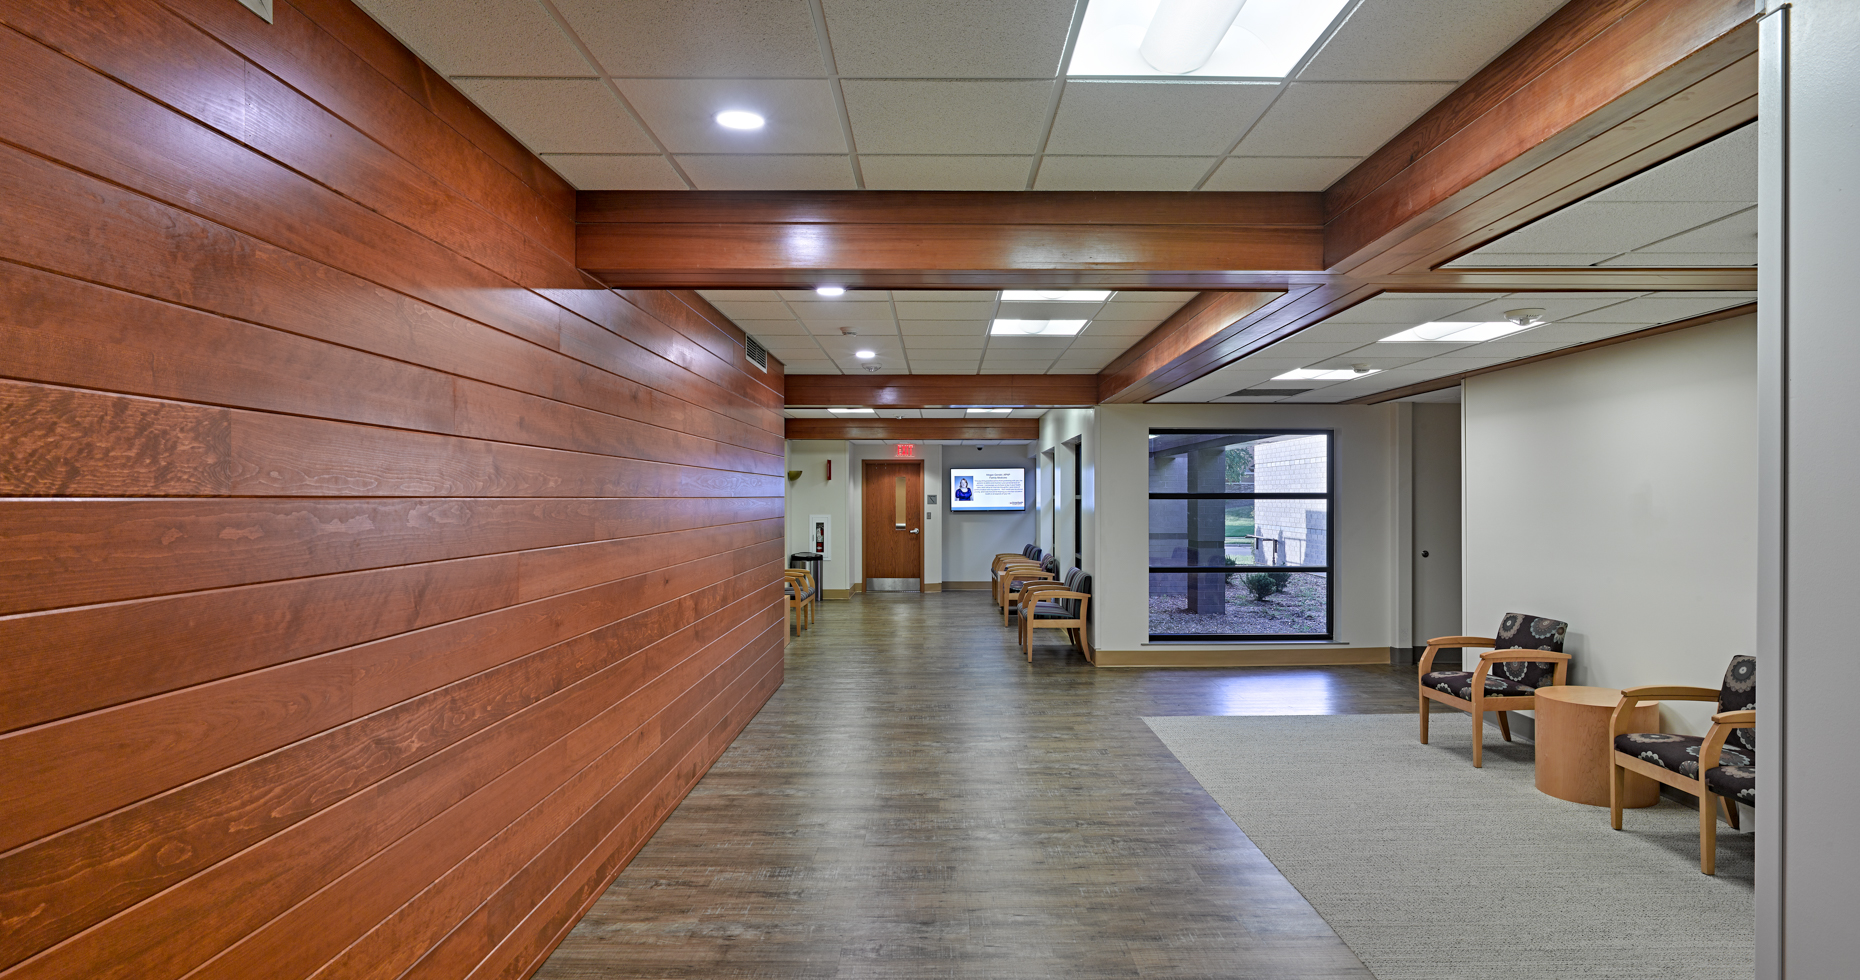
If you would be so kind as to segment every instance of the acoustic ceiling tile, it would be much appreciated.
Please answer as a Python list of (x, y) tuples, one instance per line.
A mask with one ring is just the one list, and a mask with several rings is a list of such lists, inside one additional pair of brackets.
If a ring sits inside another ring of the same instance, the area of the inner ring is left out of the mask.
[[(618, 82), (620, 89), (659, 139), (674, 153), (804, 154), (848, 152), (829, 82), (820, 79), (625, 79)], [(731, 130), (716, 123), (714, 116), (726, 110), (748, 110), (763, 116), (767, 123), (758, 130)]]
[(1757, 126), (1748, 125), (1669, 160), (1594, 195), (1590, 200), (1616, 202), (1653, 201), (1715, 201), (1755, 203), (1757, 199)]
[(1304, 80), (1368, 81), (1373, 80), (1462, 80), (1505, 50), (1563, 4), (1561, 0), (1430, 0), (1420, 3), (1391, 0), (1368, 0), (1358, 6), (1298, 77)]
[(592, 76), (594, 72), (540, 4), (530, 0), (360, 0), (360, 7), (443, 75), (528, 76)]
[[(921, 359), (913, 356), (911, 360), (912, 372), (919, 374), (974, 374), (979, 364), (979, 358), (958, 360), (942, 358), (933, 360)], [(963, 417), (966, 413), (958, 412), (954, 415), (938, 417)]]
[(1010, 191), (1023, 189), (1034, 158), (1030, 156), (877, 156), (861, 154), (861, 167), (867, 189), (879, 190), (970, 191)]
[(1754, 257), (1757, 249), (1758, 217), (1756, 209), (1752, 208), (1666, 239), (1649, 244), (1637, 250), (1639, 254), (1658, 253), (1699, 253), (1748, 254)]
[(752, 302), (779, 303), (783, 298), (781, 292), (776, 290), (705, 289), (695, 291), (712, 304), (735, 302)]
[(1632, 323), (1649, 326), (1667, 323), (1752, 302), (1733, 298), (1678, 298), (1655, 295), (1634, 300), (1591, 313), (1569, 318), (1573, 322), (1614, 323)]
[(984, 319), (956, 320), (900, 319), (899, 323), (901, 331), (907, 336), (920, 336), (943, 335), (980, 337), (986, 334), (989, 327), (989, 321)]
[(1484, 267), (1505, 268), (1540, 267), (1563, 268), (1575, 268), (1596, 265), (1611, 257), (1615, 253), (1605, 252), (1577, 253), (1559, 253), (1489, 252), (1482, 250), (1469, 253), (1446, 263), (1447, 268), (1479, 268)]
[(832, 360), (816, 359), (818, 360), (799, 360), (790, 362), (784, 361), (784, 373), (788, 375), (836, 375), (842, 373)]
[(889, 319), (879, 320), (843, 320), (809, 319), (804, 321), (809, 333), (818, 337), (899, 337), (900, 333), (896, 324)]
[(793, 320), (795, 315), (786, 304), (775, 302), (753, 302), (731, 299), (713, 299), (706, 297), (720, 311), (734, 320), (743, 318), (761, 320)]
[(603, 66), (613, 76), (726, 78), (731, 77), (825, 77), (825, 67), (806, 0), (636, 0), (556, 0), (557, 8)]
[(763, 320), (731, 318), (745, 332), (760, 338), (782, 336), (809, 336), (804, 324), (795, 320)]
[(984, 301), (992, 303), (998, 296), (998, 292), (991, 291), (941, 290), (898, 290), (893, 292), (893, 298), (900, 302), (977, 302)]
[(1325, 323), (1391, 323), (1404, 324), (1401, 330), (1424, 322), (1452, 319), (1454, 315), (1487, 301), (1500, 298), (1499, 294), (1466, 294), (1458, 296), (1419, 298), (1397, 293), (1384, 293), (1338, 313), (1327, 319)]
[(535, 153), (654, 153), (658, 150), (601, 81), (596, 79), (470, 78), (455, 82), (463, 92)]
[(1635, 267), (1648, 268), (1671, 267), (1754, 267), (1757, 263), (1756, 252), (1726, 253), (1657, 253), (1643, 250), (1614, 258), (1599, 264), (1606, 267)]
[(1452, 90), (1453, 83), (1297, 83), (1292, 84), (1234, 151), (1236, 156), (1368, 156)]
[(1189, 157), (1093, 156), (1045, 156), (1042, 161), (1035, 185), (1038, 190), (1135, 191), (1179, 191), (1191, 189), (1213, 162), (1213, 158)]
[(1544, 319), (1557, 321), (1606, 308), (1635, 298), (1645, 291), (1632, 291), (1613, 294), (1531, 294), (1507, 296), (1464, 310), (1454, 318), (1472, 321), (1494, 321), (1504, 319), (1506, 311), (1529, 308), (1542, 309)]
[(1178, 310), (1184, 304), (1171, 301), (1149, 302), (1124, 298), (1120, 296), (1104, 306), (1093, 319), (1099, 321), (1159, 320), (1166, 318)]
[(542, 154), (542, 160), (578, 190), (684, 190), (687, 186), (661, 155), (578, 154)]
[(1055, 155), (1213, 156), (1224, 152), (1280, 90), (1277, 83), (1146, 81), (1071, 81), (1065, 88), (1046, 151)]
[(1543, 217), (1481, 248), (1484, 254), (1511, 253), (1621, 253), (1658, 241), (1727, 216), (1745, 206), (1727, 202), (1611, 202), (1585, 201)]
[(856, 143), (861, 154), (918, 154), (938, 156), (984, 154), (1029, 156), (1036, 150), (1056, 81), (856, 79), (843, 81), (843, 91)]
[(972, 350), (979, 354), (986, 344), (986, 338), (979, 335), (970, 336), (950, 335), (914, 335), (906, 334), (905, 345), (912, 350), (924, 349), (959, 350)]
[(821, 0), (839, 73), (849, 77), (884, 78), (1055, 78), (1076, 0), (898, 0)]
[(1073, 339), (1071, 350), (1075, 351), (1087, 349), (1106, 349), (1120, 352), (1130, 347), (1141, 335), (1133, 336), (1126, 334), (1101, 333), (1089, 328)]
[(892, 316), (891, 304), (880, 301), (854, 300), (850, 292), (845, 299), (821, 299), (791, 300), (786, 304), (798, 316), (806, 320), (870, 320), (875, 319), (890, 320)]
[(1361, 159), (1357, 157), (1230, 157), (1224, 161), (1201, 189), (1208, 191), (1323, 191), (1352, 169)]
[(1110, 302), (1121, 304), (1126, 302), (1149, 303), (1168, 303), (1183, 304), (1197, 297), (1200, 292), (1192, 291), (1159, 291), (1125, 290), (1113, 293)]
[(700, 190), (851, 190), (854, 184), (849, 157), (837, 155), (791, 155), (787, 156), (737, 154), (683, 155), (677, 160)]
[(952, 302), (930, 303), (896, 302), (897, 316), (901, 319), (935, 319), (939, 320), (962, 319), (983, 319), (993, 316), (996, 306), (993, 301), (960, 303)]

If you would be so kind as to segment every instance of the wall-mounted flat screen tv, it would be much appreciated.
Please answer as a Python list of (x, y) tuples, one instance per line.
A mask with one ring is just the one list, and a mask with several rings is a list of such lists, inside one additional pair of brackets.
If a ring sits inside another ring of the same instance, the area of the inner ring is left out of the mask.
[(984, 467), (980, 468), (953, 468), (949, 470), (951, 490), (949, 495), (951, 510), (957, 512), (1025, 511), (1025, 469), (1012, 467)]

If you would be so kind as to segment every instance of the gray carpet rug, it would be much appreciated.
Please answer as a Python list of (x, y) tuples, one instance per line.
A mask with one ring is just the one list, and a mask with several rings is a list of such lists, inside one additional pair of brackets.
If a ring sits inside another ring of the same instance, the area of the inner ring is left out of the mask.
[(1716, 878), (1698, 873), (1696, 810), (1665, 801), (1654, 807), (1627, 811), (1624, 832), (1610, 830), (1607, 809), (1564, 802), (1535, 791), (1530, 747), (1488, 736), (1483, 770), (1470, 766), (1470, 727), (1461, 713), (1435, 718), (1433, 745), (1418, 744), (1413, 715), (1145, 718), (1164, 744), (1381, 980), (1492, 980), (1496, 978), (1748, 980), (1754, 973), (1753, 836), (1721, 826)]

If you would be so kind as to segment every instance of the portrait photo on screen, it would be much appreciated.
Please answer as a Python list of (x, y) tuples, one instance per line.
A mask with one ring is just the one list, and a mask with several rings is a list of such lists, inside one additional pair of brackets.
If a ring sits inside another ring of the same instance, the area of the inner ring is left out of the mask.
[(950, 469), (950, 509), (955, 512), (1025, 511), (1025, 468), (1001, 467), (996, 468), (954, 468)]

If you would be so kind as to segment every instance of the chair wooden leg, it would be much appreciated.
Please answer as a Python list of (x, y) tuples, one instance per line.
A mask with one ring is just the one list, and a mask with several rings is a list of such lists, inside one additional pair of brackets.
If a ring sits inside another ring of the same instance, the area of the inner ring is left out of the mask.
[(1738, 805), (1731, 798), (1719, 796), (1719, 800), (1725, 811), (1725, 817), (1728, 824), (1734, 829), (1741, 830)]
[(1611, 773), (1610, 792), (1611, 825), (1614, 830), (1621, 830), (1623, 826), (1623, 797), (1625, 793), (1625, 781), (1626, 771), (1615, 761), (1611, 751), (1610, 756), (1610, 767)]
[(1077, 641), (1088, 662), (1095, 666), (1095, 656), (1090, 646), (1086, 628), (1082, 626), (1076, 630)]
[(1482, 768), (1483, 728), (1483, 711), (1471, 711), (1473, 730), (1473, 766)]
[(1506, 742), (1512, 741), (1507, 711), (1498, 711), (1497, 715), (1502, 738)]
[(1419, 710), (1420, 744), (1429, 744), (1429, 729), (1430, 699), (1423, 694), (1419, 696)]
[(1717, 805), (1714, 801), (1715, 794), (1706, 789), (1701, 785), (1699, 789), (1700, 841), (1700, 865), (1702, 873), (1706, 875), (1715, 875), (1716, 825), (1717, 819)]

